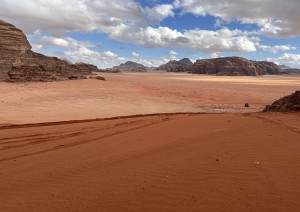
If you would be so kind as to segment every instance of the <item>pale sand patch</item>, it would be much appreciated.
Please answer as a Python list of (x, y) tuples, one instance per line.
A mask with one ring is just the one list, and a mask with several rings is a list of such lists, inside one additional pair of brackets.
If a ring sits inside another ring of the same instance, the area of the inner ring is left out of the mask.
[[(289, 94), (300, 88), (300, 76), (275, 76), (253, 77), (225, 77), (168, 73), (155, 73), (128, 73), (114, 74), (104, 73), (98, 74), (106, 77), (107, 81), (100, 81), (92, 79), (87, 80), (44, 83), (22, 83), (16, 84), (0, 83), (0, 106), (1, 110), (0, 119), (0, 124), (19, 123), (31, 123), (55, 121), (100, 118), (126, 115), (177, 112), (249, 112), (262, 110), (266, 105), (271, 103), (276, 99)], [(246, 102), (250, 104), (251, 108), (243, 108)]]

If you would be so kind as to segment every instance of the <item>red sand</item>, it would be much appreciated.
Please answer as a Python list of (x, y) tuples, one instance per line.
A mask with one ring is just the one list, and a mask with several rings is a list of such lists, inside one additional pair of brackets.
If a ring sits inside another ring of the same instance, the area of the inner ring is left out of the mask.
[(21, 125), (0, 128), (0, 211), (300, 211), (300, 113), (292, 114), (230, 114), (168, 115), (146, 116), (119, 119), (49, 124)]
[[(288, 95), (298, 89), (300, 84), (300, 76), (275, 76), (253, 77), (232, 77), (202, 76), (186, 74), (162, 73), (134, 73), (108, 74), (100, 73), (106, 77), (107, 81), (90, 80), (44, 83), (16, 84), (0, 83), (0, 106), (1, 110), (0, 119), (0, 124), (16, 124), (71, 120), (102, 118), (127, 115), (159, 113), (188, 112), (246, 112), (261, 111), (267, 104), (271, 104), (276, 99)], [(250, 108), (243, 108), (246, 102), (250, 103)]]
[[(300, 113), (244, 113), (263, 109), (266, 104), (270, 104), (273, 100), (299, 90), (300, 76), (233, 77), (196, 76), (184, 74), (154, 73), (128, 74), (103, 74), (108, 81), (89, 80), (46, 83), (16, 84), (0, 83), (0, 192), (0, 211), (153, 211), (300, 211)], [(204, 112), (234, 112), (223, 114), (175, 114), (145, 115), (103, 119), (94, 119), (117, 116), (152, 113), (187, 112)], [(250, 108), (243, 108), (245, 101), (250, 103)], [(83, 121), (67, 121), (80, 119)]]

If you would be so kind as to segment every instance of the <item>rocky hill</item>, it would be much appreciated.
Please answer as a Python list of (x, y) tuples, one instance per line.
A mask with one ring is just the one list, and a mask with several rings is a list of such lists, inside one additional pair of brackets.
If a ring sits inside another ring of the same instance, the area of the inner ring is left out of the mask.
[(265, 109), (264, 108), (264, 112), (283, 112), (296, 111), (300, 111), (300, 90), (288, 96), (286, 96), (278, 100), (277, 100), (270, 105), (267, 105)]
[(254, 61), (248, 60), (244, 58), (238, 57), (223, 57), (225, 58), (203, 59), (197, 60), (191, 67), (191, 73), (200, 74), (218, 75), (223, 76), (256, 76), (270, 74), (279, 74), (280, 69), (275, 63), (264, 61)]
[(22, 81), (53, 81), (79, 78), (83, 78), (87, 75), (91, 74), (91, 71), (96, 70), (96, 67), (89, 64), (69, 64), (67, 61), (59, 59), (55, 57), (49, 57), (33, 52), (29, 43), (24, 33), (13, 25), (1, 20), (0, 21), (0, 81), (8, 80), (13, 82)]
[(291, 68), (285, 65), (279, 65), (280, 71), (281, 73), (286, 74), (300, 74), (300, 69), (295, 68)]
[(167, 64), (164, 64), (155, 69), (156, 70), (165, 70), (169, 72), (189, 72), (193, 63), (187, 58), (185, 58), (178, 61), (174, 60), (169, 61)]
[(147, 71), (147, 69), (144, 65), (130, 61), (127, 61), (127, 62), (118, 66), (114, 66), (112, 69), (112, 70), (127, 71), (135, 71), (133, 72)]

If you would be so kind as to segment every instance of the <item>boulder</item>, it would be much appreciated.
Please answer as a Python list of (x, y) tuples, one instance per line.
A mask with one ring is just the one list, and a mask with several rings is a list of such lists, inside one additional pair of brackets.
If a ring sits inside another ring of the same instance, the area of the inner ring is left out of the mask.
[(104, 77), (98, 76), (93, 77), (94, 79), (101, 80), (105, 81), (106, 79)]

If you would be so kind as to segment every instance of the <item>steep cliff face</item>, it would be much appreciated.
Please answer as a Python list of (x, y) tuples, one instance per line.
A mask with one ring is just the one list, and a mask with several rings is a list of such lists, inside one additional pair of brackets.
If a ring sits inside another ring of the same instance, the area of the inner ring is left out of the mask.
[(164, 64), (155, 69), (157, 70), (165, 70), (169, 72), (187, 72), (191, 71), (191, 66), (193, 63), (187, 58), (185, 58), (178, 61), (174, 60), (169, 61), (167, 64)]
[(256, 76), (270, 74), (279, 74), (279, 67), (275, 64), (271, 62), (261, 61), (251, 61), (244, 58), (238, 57), (223, 57), (225, 58), (205, 59), (198, 60), (191, 66), (191, 72), (198, 74), (214, 74), (224, 76)]
[(28, 41), (24, 33), (20, 30), (13, 26), (13, 25), (0, 20), (0, 80), (7, 79), (8, 79), (8, 74), (7, 76), (8, 71), (12, 68), (12, 65), (15, 60), (20, 57), (26, 56), (31, 49), (31, 46)]
[(87, 64), (80, 63), (73, 65), (64, 60), (61, 60), (55, 57), (48, 57), (31, 51), (31, 47), (24, 33), (11, 24), (7, 23), (4, 21), (0, 20), (0, 81), (7, 80), (14, 82), (23, 81), (51, 81), (64, 80), (72, 78), (81, 78), (92, 73), (97, 67)]

